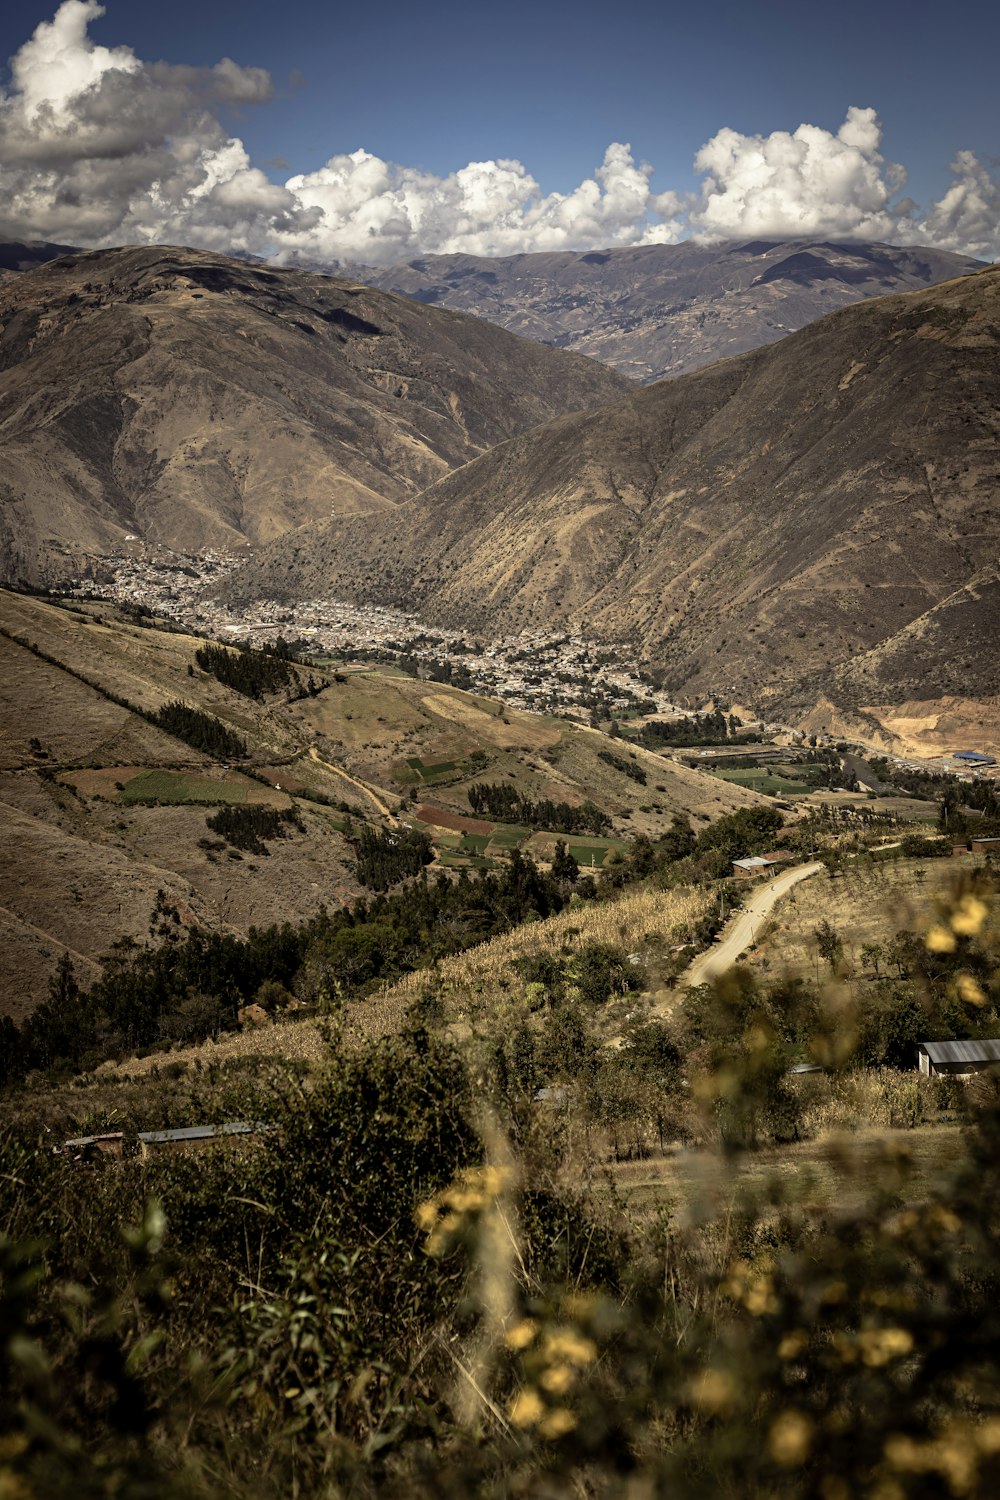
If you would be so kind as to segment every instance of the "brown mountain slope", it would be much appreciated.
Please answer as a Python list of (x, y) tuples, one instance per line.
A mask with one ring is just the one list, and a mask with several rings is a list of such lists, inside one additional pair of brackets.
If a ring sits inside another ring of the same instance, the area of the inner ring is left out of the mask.
[[(778, 344), (638, 392), (597, 413), (560, 419), (490, 452), (396, 512), (361, 525), (346, 521), (263, 553), (234, 586), (243, 595), (328, 594), (405, 605), (441, 623), (508, 628), (566, 623), (599, 638), (627, 641), (634, 654), (664, 668), (669, 686), (686, 692), (730, 694), (760, 704), (805, 705), (858, 655), (893, 637), (996, 563), (1000, 534), (1000, 267), (917, 294), (874, 300), (836, 313)], [(968, 693), (989, 690), (979, 657), (969, 663)], [(947, 671), (947, 654), (929, 655), (927, 672)], [(982, 618), (995, 645), (997, 616), (988, 609)]]
[[(368, 823), (385, 826), (375, 802), (415, 819), (427, 799), (432, 836), (442, 845), (449, 814), (471, 815), (468, 787), (480, 780), (505, 781), (526, 796), (579, 804), (591, 798), (610, 817), (617, 838), (661, 834), (679, 812), (701, 825), (727, 811), (763, 802), (758, 794), (637, 747), (629, 752), (648, 775), (640, 782), (600, 757), (622, 746), (596, 731), (528, 713), (437, 683), (365, 669), (331, 675), (315, 668), (319, 691), (299, 697), (284, 690), (259, 703), (225, 687), (196, 662), (201, 639), (137, 624), (104, 602), (56, 603), (0, 590), (0, 804), (5, 856), (0, 862), (0, 939), (6, 967), (0, 1014), (24, 1015), (43, 996), (59, 954), (69, 950), (81, 978), (92, 979), (100, 959), (122, 935), (144, 942), (159, 890), (176, 906), (185, 925), (238, 933), (273, 922), (301, 922), (325, 903), (332, 907), (361, 894), (350, 836)], [(109, 694), (147, 712), (179, 698), (236, 731), (249, 747), (248, 760), (224, 764), (161, 731)], [(266, 856), (232, 848), (206, 825), (220, 802), (297, 809), (298, 825), (268, 842)], [(421, 788), (414, 761), (451, 762), (453, 775)], [(555, 838), (539, 833), (525, 847), (533, 857), (550, 858)]]
[(689, 242), (593, 252), (527, 254), (509, 257), (429, 256), (384, 270), (358, 270), (360, 279), (432, 304), (475, 314), (520, 334), (601, 359), (628, 376), (647, 382), (701, 368), (712, 361), (767, 344), (831, 311), (866, 298), (918, 289), (979, 268), (980, 261), (923, 247), (899, 247), (867, 242), (834, 243), (803, 240), (730, 242), (706, 246)]
[(64, 576), (132, 535), (188, 550), (269, 540), (289, 527), (332, 514), (376, 510), (406, 498), (497, 443), (562, 412), (600, 405), (625, 388), (622, 378), (587, 360), (518, 339), (488, 324), (329, 277), (259, 267), (200, 252), (156, 247), (80, 253), (50, 263), (0, 284), (0, 581)]

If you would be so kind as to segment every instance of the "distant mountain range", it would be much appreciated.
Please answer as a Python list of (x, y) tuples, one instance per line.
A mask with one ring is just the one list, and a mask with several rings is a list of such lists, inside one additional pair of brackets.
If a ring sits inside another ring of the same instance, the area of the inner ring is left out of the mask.
[[(232, 597), (330, 595), (409, 608), (430, 621), (496, 629), (575, 627), (661, 669), (673, 690), (807, 715), (823, 700), (854, 712), (911, 699), (984, 700), (997, 695), (1000, 440), (1000, 266), (902, 295), (858, 301), (777, 342), (641, 390), (600, 362), (509, 333), (487, 321), (349, 280), (166, 247), (80, 252), (9, 275), (0, 286), (0, 581), (56, 581), (98, 563), (129, 536), (186, 550), (252, 545), (256, 557), (231, 584)], [(662, 247), (592, 256), (521, 257), (576, 274), (683, 262), (725, 323), (805, 282), (825, 296), (862, 295), (880, 275), (930, 278), (954, 270), (960, 258), (873, 246)], [(62, 247), (6, 247), (9, 265)]]
[(264, 542), (291, 528), (344, 512), (369, 512), (397, 504), (498, 443), (562, 413), (603, 404), (628, 388), (624, 379), (595, 361), (520, 339), (488, 323), (339, 279), (296, 271), (280, 271), (191, 250), (157, 247), (74, 253), (0, 282), (0, 582), (52, 580), (79, 570), (132, 535), (187, 550)]
[(768, 344), (834, 310), (865, 298), (919, 289), (980, 268), (982, 263), (967, 257), (921, 247), (896, 247), (878, 243), (805, 241), (728, 242), (707, 246), (690, 243), (574, 253), (527, 254), (494, 259), (462, 255), (423, 257), (384, 271), (357, 267), (359, 279), (431, 304), (477, 315), (521, 335), (586, 354), (643, 383), (688, 372), (718, 359)]
[(632, 655), (662, 669), (672, 689), (802, 714), (826, 695), (855, 707), (950, 696), (982, 699), (1000, 693), (997, 569), (1000, 538), (1000, 276), (998, 266), (926, 291), (864, 302), (828, 316), (782, 342), (627, 395), (596, 412), (561, 417), (497, 447), (392, 512), (303, 531), (265, 550), (230, 585), (235, 596), (322, 594), (413, 607), (430, 620), (479, 628), (573, 627), (595, 637), (628, 643)]

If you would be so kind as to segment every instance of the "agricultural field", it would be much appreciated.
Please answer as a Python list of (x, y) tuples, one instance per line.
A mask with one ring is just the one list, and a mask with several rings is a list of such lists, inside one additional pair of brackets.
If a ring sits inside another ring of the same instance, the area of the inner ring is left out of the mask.
[(281, 808), (292, 806), (292, 799), (282, 790), (267, 787), (249, 778), (233, 773), (224, 775), (157, 768), (110, 767), (96, 770), (63, 774), (62, 780), (87, 796), (107, 798), (126, 806), (141, 804), (177, 805), (201, 804), (266, 805)]
[(760, 767), (756, 768), (713, 769), (711, 774), (722, 780), (771, 796), (805, 796), (815, 789), (809, 782), (792, 777), (793, 768)]
[[(158, 889), (200, 926), (245, 931), (249, 925), (285, 920), (361, 894), (350, 838), (361, 824), (411, 822), (432, 834), (442, 869), (486, 870), (518, 848), (548, 859), (555, 836), (472, 817), (467, 790), (475, 782), (508, 784), (524, 799), (578, 805), (592, 799), (612, 820), (612, 837), (570, 836), (566, 841), (584, 870), (601, 870), (610, 852), (638, 834), (660, 835), (679, 812), (698, 824), (760, 800), (756, 794), (639, 748), (624, 750), (642, 776), (627, 775), (600, 755), (623, 752), (621, 743), (569, 721), (527, 713), (474, 694), (390, 672), (354, 669), (321, 677), (315, 694), (282, 693), (260, 703), (227, 687), (196, 662), (203, 639), (137, 622), (103, 601), (62, 604), (0, 591), (0, 690), (7, 729), (0, 743), (0, 797), (17, 852), (0, 887), (0, 900), (24, 985), (15, 1006), (28, 1009), (47, 993), (48, 977), (61, 952), (70, 951), (82, 975), (124, 934), (142, 942)], [(216, 804), (288, 806), (294, 798), (304, 820), (303, 832), (273, 842), (267, 858), (244, 857), (209, 834), (205, 814)], [(247, 761), (227, 766), (144, 719), (175, 701), (233, 731), (247, 747)]]
[(744, 1153), (729, 1163), (711, 1151), (677, 1148), (643, 1160), (614, 1162), (609, 1168), (611, 1182), (631, 1214), (643, 1217), (671, 1208), (687, 1213), (733, 1215), (747, 1199), (772, 1194), (776, 1185), (784, 1197), (804, 1207), (823, 1210), (835, 1203), (842, 1209), (884, 1186), (893, 1175), (918, 1193), (930, 1192), (939, 1178), (957, 1164), (963, 1152), (963, 1131), (955, 1122), (941, 1122), (911, 1128), (873, 1125), (825, 1133), (814, 1139)]

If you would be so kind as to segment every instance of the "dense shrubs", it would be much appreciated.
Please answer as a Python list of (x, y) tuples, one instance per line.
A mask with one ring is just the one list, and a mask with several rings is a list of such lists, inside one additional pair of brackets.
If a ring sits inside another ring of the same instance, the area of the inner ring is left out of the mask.
[(31, 1070), (67, 1067), (75, 1070), (177, 1036), (179, 1027), (190, 1042), (235, 1025), (238, 1008), (254, 999), (261, 986), (270, 980), (321, 1008), (363, 991), (374, 982), (399, 976), (481, 942), (528, 919), (543, 918), (563, 909), (569, 899), (567, 883), (543, 872), (516, 851), (503, 872), (421, 881), (395, 892), (320, 913), (302, 923), (251, 929), (246, 939), (184, 927), (178, 913), (161, 892), (151, 919), (148, 947), (122, 938), (105, 957), (101, 976), (88, 992), (80, 991), (68, 955), (61, 960), (51, 982), (50, 995), (19, 1028), (9, 1022), (2, 1035), (7, 1044), (0, 1055), (0, 1081), (15, 1081)]
[(416, 875), (433, 860), (433, 850), (430, 838), (422, 832), (411, 830), (392, 832), (366, 826), (355, 841), (357, 859), (356, 872), (359, 883), (370, 889), (384, 891), (406, 878)]
[(198, 665), (224, 685), (244, 695), (258, 700), (287, 688), (295, 683), (295, 676), (284, 657), (276, 653), (244, 646), (233, 649), (220, 645), (208, 643), (196, 651), (195, 658)]
[(589, 800), (578, 807), (545, 799), (536, 802), (523, 796), (514, 786), (503, 783), (477, 783), (469, 787), (468, 794), (470, 805), (473, 811), (499, 821), (565, 833), (587, 833), (598, 835), (608, 833), (612, 827), (610, 817)]
[(281, 810), (261, 805), (226, 805), (206, 819), (207, 827), (221, 836), (232, 846), (257, 855), (267, 856), (266, 840), (284, 837), (290, 828), (302, 831), (303, 825), (299, 813), (295, 807)]
[(178, 700), (166, 703), (157, 711), (147, 716), (150, 722), (194, 748), (215, 758), (225, 760), (241, 758), (247, 755), (247, 746), (243, 739), (212, 716), (192, 708)]

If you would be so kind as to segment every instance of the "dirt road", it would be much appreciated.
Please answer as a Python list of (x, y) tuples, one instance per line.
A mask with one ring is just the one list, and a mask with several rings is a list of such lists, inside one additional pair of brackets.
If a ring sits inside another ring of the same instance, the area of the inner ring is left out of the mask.
[(368, 785), (350, 775), (345, 771), (321, 757), (315, 746), (310, 746), (309, 753), (311, 758), (364, 793), (393, 826), (398, 826), (398, 820), (382, 798)]
[(709, 982), (735, 963), (740, 953), (752, 945), (766, 918), (776, 903), (798, 883), (824, 869), (819, 861), (788, 869), (761, 885), (748, 891), (744, 909), (737, 912), (718, 941), (696, 959), (678, 981), (679, 985), (689, 987)]

